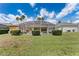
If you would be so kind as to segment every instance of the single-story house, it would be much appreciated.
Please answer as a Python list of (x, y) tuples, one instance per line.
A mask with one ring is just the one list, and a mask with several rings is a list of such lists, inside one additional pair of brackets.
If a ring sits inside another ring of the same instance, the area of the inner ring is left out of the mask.
[(58, 23), (60, 24), (56, 24), (56, 28), (63, 31), (64, 32), (79, 32), (79, 24), (69, 23)]
[(9, 25), (8, 28), (9, 26), (9, 31), (14, 30), (19, 30), (19, 26), (17, 25)]
[(42, 33), (40, 34), (45, 33), (51, 33), (54, 28), (55, 28), (55, 24), (49, 23), (51, 22), (41, 21), (30, 21), (26, 22), (19, 24), (19, 30), (20, 28), (22, 32), (26, 33), (30, 33), (34, 30), (38, 30)]
[[(36, 21), (30, 21), (21, 23), (18, 25), (11, 25), (13, 24), (9, 25), (9, 30), (19, 30), (20, 28), (21, 32), (31, 34), (33, 30), (40, 31), (41, 34), (48, 33), (48, 34), (52, 32), (52, 30), (56, 29), (61, 30), (64, 32), (79, 32), (79, 24), (69, 23), (63, 23), (53, 24), (49, 22), (45, 21), (41, 20), (43, 21), (38, 21), (40, 20)], [(6, 29), (6, 26), (0, 25), (0, 29), (1, 27), (5, 27)]]
[(8, 30), (9, 29), (7, 25), (1, 24), (0, 25), (0, 30)]

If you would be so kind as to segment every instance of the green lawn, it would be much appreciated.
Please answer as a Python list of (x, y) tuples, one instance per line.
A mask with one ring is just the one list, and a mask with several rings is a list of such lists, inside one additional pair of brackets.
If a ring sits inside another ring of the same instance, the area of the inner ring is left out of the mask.
[(77, 55), (79, 56), (79, 33), (63, 33), (63, 35), (61, 36), (55, 36), (49, 35), (35, 36), (24, 35), (18, 36), (12, 36), (7, 34), (1, 35), (0, 36), (0, 55), (5, 55), (18, 56), (16, 55), (21, 56), (19, 55), (24, 56), (61, 56), (65, 55), (66, 57), (66, 55), (71, 56), (71, 55), (76, 56), (74, 55), (78, 56)]

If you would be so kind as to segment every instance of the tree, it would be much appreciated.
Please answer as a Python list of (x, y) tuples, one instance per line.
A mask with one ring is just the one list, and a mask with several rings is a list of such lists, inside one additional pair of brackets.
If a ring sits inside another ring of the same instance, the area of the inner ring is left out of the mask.
[(24, 19), (25, 19), (25, 15), (22, 15), (21, 18)]
[(60, 21), (58, 21), (58, 24), (62, 22)]
[(16, 20), (19, 21), (23, 21), (25, 19), (25, 15), (21, 15), (20, 17), (16, 17)]
[(16, 17), (16, 20), (19, 21), (23, 21), (25, 19), (25, 15), (21, 15), (20, 17)]
[[(20, 17), (16, 17), (16, 19), (19, 23), (19, 21), (23, 21), (25, 19), (25, 15), (21, 15)], [(22, 30), (23, 32), (23, 28), (22, 26)]]
[(37, 20), (41, 20), (41, 18), (39, 17), (37, 17)]
[(20, 18), (18, 17), (16, 17), (16, 19), (18, 22)]
[(42, 21), (44, 20), (44, 17), (39, 16), (38, 18), (37, 16), (37, 20)]
[(37, 21), (41, 22), (40, 23), (40, 33), (41, 31), (41, 25), (43, 24), (44, 18), (44, 17), (39, 16), (38, 18), (37, 16)]

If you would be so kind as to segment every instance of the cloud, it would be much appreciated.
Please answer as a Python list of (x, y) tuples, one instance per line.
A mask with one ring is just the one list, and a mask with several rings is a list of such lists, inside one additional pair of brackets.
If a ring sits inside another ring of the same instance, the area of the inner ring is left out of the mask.
[(50, 18), (54, 18), (55, 16), (55, 12), (53, 10), (52, 12), (48, 14), (49, 19)]
[(0, 23), (7, 23), (7, 21), (3, 19), (5, 18), (1, 17), (5, 14), (0, 14)]
[(58, 21), (53, 19), (49, 19), (49, 18), (45, 21), (55, 24), (57, 24)]
[(73, 18), (74, 20), (77, 19), (75, 20), (79, 19), (79, 11), (78, 11), (74, 13)]
[(44, 8), (43, 7), (40, 11), (40, 16), (45, 17), (43, 16), (48, 16), (48, 11)]
[(16, 10), (21, 14), (19, 15), (24, 15), (24, 14), (21, 9)]
[(74, 14), (79, 15), (79, 11)]
[[(20, 17), (20, 15), (7, 14), (1, 13), (0, 14), (0, 23), (13, 23), (11, 24), (17, 23), (16, 17)], [(25, 15), (25, 19), (21, 22), (27, 21), (25, 20), (28, 20), (27, 14), (26, 16), (20, 9), (16, 10), (22, 15)], [(30, 19), (32, 19), (31, 17)]]
[(34, 21), (33, 18), (34, 17), (29, 17), (29, 19), (28, 17), (26, 21)]
[(16, 19), (16, 16), (12, 14), (8, 14), (8, 17), (11, 19)]
[(44, 8), (43, 7), (40, 11), (40, 16), (45, 17), (45, 16), (49, 18), (54, 18), (55, 16), (55, 12), (54, 11), (50, 12), (48, 11)]
[(57, 18), (61, 18), (71, 13), (75, 10), (77, 3), (70, 3), (66, 4), (66, 5), (56, 17)]
[(74, 23), (79, 23), (79, 20), (75, 20), (75, 21), (72, 22)]
[(79, 3), (77, 3), (77, 5), (75, 9), (75, 11), (79, 11)]
[(0, 23), (15, 23), (16, 22), (15, 17), (15, 15), (11, 14), (6, 15), (8, 14), (0, 14)]
[(40, 11), (40, 15), (37, 16), (40, 16), (48, 18), (45, 20), (45, 21), (55, 24), (57, 23), (57, 20), (54, 20), (55, 16), (55, 12), (54, 11), (50, 12), (48, 11), (44, 8), (43, 7)]
[(34, 3), (30, 3), (30, 5), (32, 8), (37, 4)]

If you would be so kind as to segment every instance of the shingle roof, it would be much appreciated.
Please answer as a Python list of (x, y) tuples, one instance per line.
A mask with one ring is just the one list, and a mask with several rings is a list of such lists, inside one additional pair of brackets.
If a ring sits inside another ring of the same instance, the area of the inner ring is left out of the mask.
[(8, 26), (4, 25), (5, 24), (0, 24), (0, 29), (8, 29)]
[(28, 27), (34, 27), (32, 26), (36, 27), (40, 27), (39, 26), (43, 27), (47, 26), (45, 27), (50, 26), (54, 26), (56, 25), (49, 22), (43, 21), (29, 21), (27, 22), (22, 23), (19, 25), (24, 25), (24, 24)]
[(77, 27), (78, 25), (79, 24), (69, 23), (62, 23), (55, 25), (58, 27)]

